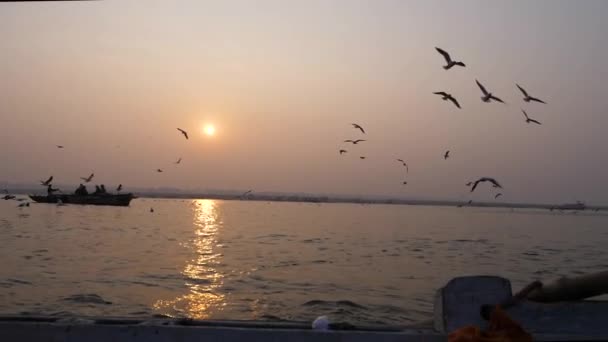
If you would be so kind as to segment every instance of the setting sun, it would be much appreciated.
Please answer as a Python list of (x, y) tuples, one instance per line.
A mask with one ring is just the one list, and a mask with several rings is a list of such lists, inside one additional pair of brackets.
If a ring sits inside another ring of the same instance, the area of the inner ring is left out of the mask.
[(203, 129), (204, 134), (208, 136), (213, 136), (215, 134), (215, 130), (216, 131), (214, 126), (210, 124), (208, 124), (204, 126)]

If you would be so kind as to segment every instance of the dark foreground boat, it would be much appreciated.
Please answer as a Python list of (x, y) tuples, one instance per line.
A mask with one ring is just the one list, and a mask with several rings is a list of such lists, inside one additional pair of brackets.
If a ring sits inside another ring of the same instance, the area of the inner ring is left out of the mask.
[(125, 206), (129, 205), (131, 200), (135, 197), (132, 193), (126, 194), (115, 194), (93, 195), (85, 195), (63, 194), (47, 196), (39, 195), (30, 195), (29, 197), (34, 201), (40, 203), (57, 203), (70, 204), (93, 205)]

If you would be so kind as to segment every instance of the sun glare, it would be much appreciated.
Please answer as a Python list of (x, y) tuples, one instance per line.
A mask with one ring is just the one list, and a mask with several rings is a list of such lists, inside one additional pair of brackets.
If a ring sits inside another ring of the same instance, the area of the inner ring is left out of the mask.
[(203, 130), (204, 134), (208, 136), (212, 136), (214, 135), (216, 130), (214, 126), (210, 124), (208, 124), (204, 126)]

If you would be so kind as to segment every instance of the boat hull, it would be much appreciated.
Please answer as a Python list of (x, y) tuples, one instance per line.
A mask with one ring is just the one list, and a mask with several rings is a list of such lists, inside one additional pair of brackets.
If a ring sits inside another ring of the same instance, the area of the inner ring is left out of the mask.
[(32, 195), (28, 196), (34, 201), (40, 203), (58, 203), (69, 204), (92, 205), (121, 206), (129, 206), (130, 202), (134, 197), (133, 194), (128, 194), (106, 195), (54, 195), (50, 196)]

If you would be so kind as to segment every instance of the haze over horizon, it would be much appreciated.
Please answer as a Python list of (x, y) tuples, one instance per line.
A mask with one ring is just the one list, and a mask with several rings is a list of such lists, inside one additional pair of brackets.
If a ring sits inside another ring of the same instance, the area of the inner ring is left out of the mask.
[[(398, 1), (257, 1), (183, 1), (128, 2), (0, 3), (0, 36), (4, 48), (0, 56), (0, 123), (0, 181), (34, 183), (53, 174), (57, 183), (79, 183), (79, 178), (95, 172), (95, 183), (142, 187), (241, 189), (283, 192), (351, 194), (492, 201), (495, 191), (486, 185), (471, 194), (464, 183), (482, 176), (496, 177), (504, 185), (502, 202), (565, 202), (579, 200), (595, 203), (608, 203), (603, 172), (608, 165), (607, 143), (608, 106), (605, 102), (608, 49), (605, 45), (607, 1), (534, 1), (484, 2)], [(435, 46), (443, 48), (467, 66), (446, 71)], [(481, 102), (476, 78), (508, 104)], [(548, 104), (524, 103), (515, 82)], [(451, 92), (461, 103), (461, 111), (434, 94), (435, 90)], [(404, 172), (395, 158), (404, 158), (409, 166), (408, 185), (402, 185)], [(527, 125), (521, 112), (522, 108), (543, 125)], [(341, 141), (356, 138), (369, 140), (354, 147)], [(368, 133), (364, 136), (349, 124), (360, 123)], [(186, 140), (175, 128), (187, 129), (191, 139)], [(203, 131), (212, 124), (217, 131), (211, 136)], [(337, 153), (341, 147), (350, 151), (342, 157)], [(449, 159), (443, 160), (444, 150), (451, 150)]]

